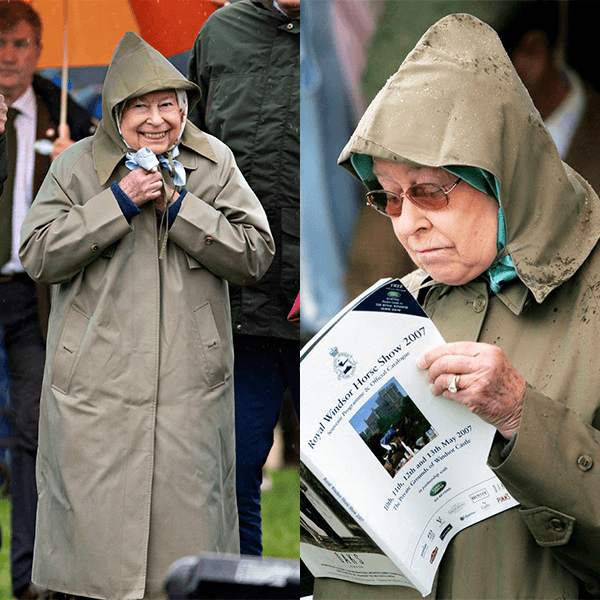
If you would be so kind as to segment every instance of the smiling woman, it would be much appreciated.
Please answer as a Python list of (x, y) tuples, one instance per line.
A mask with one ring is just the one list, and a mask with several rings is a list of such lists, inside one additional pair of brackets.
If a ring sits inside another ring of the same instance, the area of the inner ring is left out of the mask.
[[(38, 512), (32, 580), (47, 589), (90, 598), (163, 600), (163, 578), (171, 563), (183, 556), (210, 552), (239, 553), (239, 541), (235, 486), (235, 456), (232, 337), (228, 282), (243, 285), (256, 281), (266, 272), (275, 250), (264, 209), (237, 167), (229, 147), (185, 121), (188, 103), (192, 108), (200, 97), (200, 89), (137, 35), (128, 32), (116, 49), (103, 86), (102, 119), (94, 136), (68, 148), (55, 161), (26, 217), (22, 232), (21, 260), (35, 281), (54, 284), (55, 296), (49, 325), (46, 369), (40, 409)], [(158, 217), (165, 206), (167, 191), (171, 205)]]
[(143, 147), (150, 149), (157, 155), (164, 153), (174, 147), (179, 140), (184, 120), (184, 113), (178, 104), (178, 98), (175, 90), (165, 90), (167, 91), (152, 92), (127, 101), (123, 110), (120, 121), (120, 129), (124, 140), (132, 149), (137, 150)]

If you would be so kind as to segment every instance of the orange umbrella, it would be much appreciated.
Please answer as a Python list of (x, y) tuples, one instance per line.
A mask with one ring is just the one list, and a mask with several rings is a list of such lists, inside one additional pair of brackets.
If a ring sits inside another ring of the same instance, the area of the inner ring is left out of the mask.
[[(42, 40), (43, 47), (38, 69), (63, 67), (63, 92), (66, 100), (66, 86), (68, 67), (109, 65), (115, 47), (127, 31), (134, 31), (166, 57), (191, 49), (201, 26), (215, 9), (210, 0), (62, 0), (30, 0), (32, 5), (40, 15), (43, 27)], [(61, 112), (61, 123), (66, 122), (66, 101)]]

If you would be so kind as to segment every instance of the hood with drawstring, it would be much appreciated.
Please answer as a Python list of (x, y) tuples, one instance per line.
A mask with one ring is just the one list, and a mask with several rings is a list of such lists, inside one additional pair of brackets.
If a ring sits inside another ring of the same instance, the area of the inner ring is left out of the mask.
[(164, 89), (185, 91), (192, 105), (200, 91), (136, 34), (128, 33), (117, 47), (104, 83), (103, 117), (96, 134), (66, 149), (52, 164), (22, 227), (21, 261), (34, 280), (52, 285), (53, 295), (47, 342), (47, 358), (41, 397), (37, 475), (39, 497), (32, 579), (44, 588), (90, 598), (124, 600), (162, 597), (165, 572), (178, 557), (206, 552), (239, 553), (235, 479), (233, 353), (228, 282), (244, 285), (259, 280), (270, 264), (275, 249), (264, 210), (237, 167), (232, 153), (226, 145), (187, 122), (176, 157), (185, 169), (186, 180), (168, 236), (159, 241), (159, 221), (153, 201), (139, 206), (139, 214), (125, 216), (111, 185), (132, 173), (126, 165), (127, 148), (118, 131), (114, 109), (129, 98)]

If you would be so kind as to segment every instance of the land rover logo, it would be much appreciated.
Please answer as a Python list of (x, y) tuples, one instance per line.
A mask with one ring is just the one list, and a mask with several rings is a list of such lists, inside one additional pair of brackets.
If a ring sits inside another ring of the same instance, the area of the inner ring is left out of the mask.
[(440, 493), (446, 486), (447, 485), (445, 481), (440, 481), (433, 486), (430, 491), (430, 496), (434, 496)]

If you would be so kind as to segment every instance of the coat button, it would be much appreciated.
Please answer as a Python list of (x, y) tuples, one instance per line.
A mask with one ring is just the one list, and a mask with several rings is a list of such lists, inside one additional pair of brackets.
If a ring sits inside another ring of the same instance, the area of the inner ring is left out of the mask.
[(95, 244), (94, 243), (91, 247), (91, 251), (94, 252), (100, 251), (98, 250), (100, 249), (99, 245)]
[(287, 25), (287, 29), (290, 30), (292, 30), (294, 26), (293, 23), (288, 23)]
[(558, 518), (554, 518), (549, 521), (550, 528), (559, 533), (565, 531), (566, 527), (566, 525), (564, 521)]
[(580, 469), (581, 470), (585, 472), (591, 469), (593, 465), (593, 460), (591, 456), (587, 455), (581, 455), (577, 460), (577, 464)]
[(213, 238), (209, 236), (208, 235), (205, 239), (205, 244), (208, 245), (212, 244), (213, 240)]
[(478, 313), (482, 312), (485, 308), (487, 304), (487, 299), (483, 296), (479, 296), (474, 300), (473, 305), (473, 310)]

